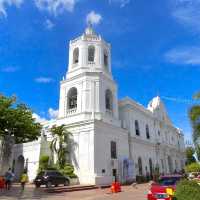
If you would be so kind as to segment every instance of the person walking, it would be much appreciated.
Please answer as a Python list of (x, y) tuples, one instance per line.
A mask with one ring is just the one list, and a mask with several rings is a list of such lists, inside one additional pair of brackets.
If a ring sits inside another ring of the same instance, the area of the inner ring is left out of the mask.
[(5, 181), (4, 177), (0, 176), (0, 191), (4, 189), (5, 187)]
[(28, 177), (27, 172), (25, 169), (23, 173), (21, 176), (20, 183), (21, 181), (21, 187), (23, 191), (25, 187), (25, 185), (28, 181)]
[(5, 186), (7, 190), (10, 190), (11, 186), (11, 183), (13, 179), (13, 174), (11, 170), (11, 168), (9, 168), (7, 172), (6, 172), (4, 176), (5, 180)]

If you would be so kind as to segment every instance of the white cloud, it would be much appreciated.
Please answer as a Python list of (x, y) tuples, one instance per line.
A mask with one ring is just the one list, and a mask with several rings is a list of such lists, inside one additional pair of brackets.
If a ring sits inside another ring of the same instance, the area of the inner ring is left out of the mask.
[(41, 123), (47, 121), (46, 119), (39, 116), (38, 114), (34, 113), (32, 115), (34, 119), (35, 117), (35, 121), (38, 123)]
[(15, 6), (19, 8), (23, 2), (25, 0), (0, 0), (0, 16), (3, 15), (5, 17), (7, 17), (6, 7), (9, 6)]
[(39, 77), (34, 80), (38, 83), (49, 83), (54, 81), (52, 78), (48, 77)]
[(47, 19), (45, 20), (45, 24), (44, 24), (46, 28), (46, 29), (50, 30), (54, 28), (55, 25), (51, 20)]
[(110, 5), (111, 4), (114, 3), (118, 3), (122, 9), (124, 7), (131, 2), (130, 1), (130, 0), (109, 0)]
[(1, 70), (2, 72), (11, 73), (15, 72), (20, 69), (17, 67), (11, 66), (7, 66), (9, 67), (3, 67)]
[(169, 62), (177, 64), (192, 65), (200, 65), (200, 47), (185, 47), (181, 48), (176, 48), (169, 51), (165, 54), (165, 59)]
[(75, 3), (76, 5), (76, 0), (35, 0), (35, 3), (38, 9), (41, 10), (47, 11), (51, 14), (55, 15), (56, 16), (64, 12), (65, 11), (67, 11), (72, 12), (74, 9)]
[(177, 20), (177, 22), (186, 27), (187, 29), (196, 33), (200, 33), (200, 0), (177, 0), (175, 1), (173, 0), (172, 16)]
[(48, 119), (44, 117), (42, 117), (36, 113), (33, 113), (32, 115), (36, 122), (41, 123), (46, 122), (50, 120), (55, 119), (58, 117), (58, 110), (54, 110), (53, 108), (49, 108), (48, 111), (48, 113), (49, 119)]
[(101, 22), (102, 18), (102, 17), (100, 14), (96, 13), (94, 12), (96, 11), (91, 11), (91, 12), (87, 14), (86, 18), (86, 22), (88, 23), (95, 24), (99, 24)]
[(56, 119), (58, 116), (58, 110), (54, 110), (53, 108), (49, 108), (48, 111), (49, 117), (52, 119)]
[(161, 98), (167, 100), (168, 101), (172, 101), (178, 103), (188, 104), (192, 104), (196, 103), (196, 101), (192, 99), (188, 99), (175, 97), (163, 96), (161, 96)]

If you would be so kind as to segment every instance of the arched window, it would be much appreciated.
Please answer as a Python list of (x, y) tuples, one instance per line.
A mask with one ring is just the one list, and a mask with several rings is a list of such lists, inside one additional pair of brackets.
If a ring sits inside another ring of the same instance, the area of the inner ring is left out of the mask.
[(149, 127), (150, 126), (146, 125), (146, 138), (149, 139), (150, 139)]
[(75, 48), (73, 52), (73, 64), (75, 64), (79, 62), (79, 48)]
[(105, 49), (104, 51), (104, 65), (107, 70), (108, 68), (108, 53)]
[(105, 100), (106, 110), (108, 110), (112, 111), (113, 107), (113, 99), (112, 92), (108, 89), (107, 88), (105, 96)]
[(95, 47), (93, 46), (89, 46), (88, 49), (88, 61), (90, 62), (94, 62), (95, 54)]
[(69, 109), (73, 109), (77, 108), (77, 89), (74, 87), (70, 89), (67, 96), (68, 107), (67, 108)]
[(136, 135), (140, 136), (138, 135), (140, 135), (139, 124), (137, 120), (135, 120), (135, 129)]
[(138, 163), (139, 175), (142, 175), (143, 173), (142, 164), (142, 160), (140, 156), (138, 159)]

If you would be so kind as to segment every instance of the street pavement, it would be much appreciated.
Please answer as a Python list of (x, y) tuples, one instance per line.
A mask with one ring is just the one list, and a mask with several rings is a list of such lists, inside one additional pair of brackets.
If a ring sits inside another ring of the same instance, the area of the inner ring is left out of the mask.
[(113, 194), (110, 191), (110, 189), (100, 189), (88, 190), (71, 192), (53, 193), (46, 193), (45, 188), (41, 188), (37, 189), (32, 185), (27, 185), (24, 191), (21, 191), (20, 185), (13, 185), (12, 189), (9, 191), (0, 191), (0, 200), (14, 200), (18, 199), (29, 200), (78, 200), (146, 200), (146, 196), (149, 186), (148, 184), (140, 184), (135, 187), (131, 186), (123, 186), (122, 188), (122, 192)]

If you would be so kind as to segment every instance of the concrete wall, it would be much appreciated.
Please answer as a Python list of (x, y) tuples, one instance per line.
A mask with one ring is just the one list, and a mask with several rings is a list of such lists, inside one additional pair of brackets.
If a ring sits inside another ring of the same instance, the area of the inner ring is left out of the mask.
[[(18, 179), (20, 174), (18, 174), (18, 171), (19, 169), (17, 165), (19, 164), (18, 162), (18, 158), (21, 156), (23, 156), (24, 160), (24, 168), (26, 164), (27, 161), (28, 171), (29, 180), (32, 181), (33, 181), (36, 176), (39, 165), (40, 150), (41, 146), (40, 145), (40, 140), (32, 142), (22, 144), (18, 144), (14, 146), (13, 152), (13, 156), (12, 160), (15, 160), (15, 165), (14, 169), (16, 170), (14, 172), (16, 175), (15, 179), (16, 178)], [(44, 148), (46, 148), (45, 146)]]
[[(99, 121), (95, 121), (95, 127), (94, 158), (94, 166), (96, 177), (97, 183), (102, 184), (106, 184), (111, 183), (112, 179), (113, 181), (112, 169), (117, 169), (117, 174), (119, 179), (122, 180), (122, 176), (120, 166), (120, 161), (124, 158), (129, 158), (129, 150), (128, 139), (128, 135), (127, 131), (109, 124)], [(116, 142), (117, 150), (117, 159), (112, 159), (111, 156), (111, 141), (112, 141)], [(105, 172), (101, 171), (104, 170)]]

